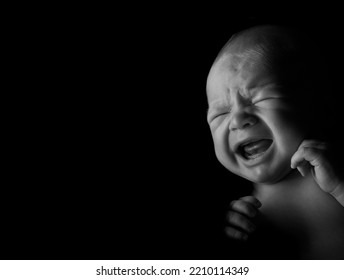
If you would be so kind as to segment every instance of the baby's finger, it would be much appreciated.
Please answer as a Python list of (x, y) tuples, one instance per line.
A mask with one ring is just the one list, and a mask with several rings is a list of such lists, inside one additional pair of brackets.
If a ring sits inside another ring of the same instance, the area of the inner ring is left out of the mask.
[(259, 208), (263, 205), (262, 204), (258, 199), (253, 196), (244, 196), (246, 197), (242, 197), (238, 200), (241, 200), (252, 204), (254, 207)]
[(310, 172), (311, 172), (311, 165), (305, 160), (304, 160), (298, 164), (296, 168), (297, 168), (301, 175), (304, 177)]
[(248, 218), (241, 214), (233, 211), (229, 211), (227, 216), (227, 220), (229, 224), (234, 226), (245, 231), (245, 232), (250, 233), (254, 231), (255, 231), (256, 227)]
[(232, 227), (229, 227), (229, 226), (225, 228), (225, 232), (228, 237), (239, 240), (246, 240), (248, 239), (248, 235), (247, 234)]
[(303, 147), (307, 147), (320, 149), (324, 150), (322, 149), (327, 149), (328, 147), (327, 143), (319, 141), (320, 140), (305, 140), (300, 144), (299, 149)]
[(295, 169), (296, 167), (304, 165), (303, 161), (307, 161), (308, 162), (313, 166), (317, 166), (320, 164), (321, 158), (321, 151), (314, 148), (306, 147), (302, 147), (298, 149), (298, 151), (292, 156), (291, 161), (291, 168)]
[(252, 218), (256, 216), (258, 212), (257, 208), (250, 203), (240, 199), (241, 200), (235, 200), (231, 202), (230, 207), (231, 209), (248, 217)]

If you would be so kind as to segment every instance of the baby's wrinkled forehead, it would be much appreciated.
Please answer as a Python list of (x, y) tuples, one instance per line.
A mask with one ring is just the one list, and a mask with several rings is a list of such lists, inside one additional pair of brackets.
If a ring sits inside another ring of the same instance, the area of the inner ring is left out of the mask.
[(265, 48), (261, 45), (257, 45), (246, 49), (241, 52), (228, 52), (218, 61), (220, 68), (224, 70), (228, 70), (235, 74), (241, 72), (251, 72), (259, 69), (261, 70), (269, 68), (270, 64), (270, 60)]

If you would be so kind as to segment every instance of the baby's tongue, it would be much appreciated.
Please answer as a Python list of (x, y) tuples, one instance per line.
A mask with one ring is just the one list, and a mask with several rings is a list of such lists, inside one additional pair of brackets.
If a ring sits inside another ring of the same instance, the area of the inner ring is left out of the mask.
[(243, 148), (245, 153), (250, 156), (252, 155), (259, 154), (266, 151), (268, 149), (272, 142), (272, 140), (263, 139), (258, 141), (252, 142), (244, 146), (244, 148)]

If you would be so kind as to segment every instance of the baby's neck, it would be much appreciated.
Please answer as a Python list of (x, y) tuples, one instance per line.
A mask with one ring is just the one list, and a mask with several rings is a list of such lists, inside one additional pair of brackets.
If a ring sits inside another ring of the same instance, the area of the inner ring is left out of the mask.
[(263, 205), (261, 209), (263, 212), (275, 209), (283, 212), (283, 209), (290, 212), (290, 209), (297, 209), (302, 212), (306, 211), (311, 211), (316, 207), (323, 205), (323, 209), (332, 210), (328, 209), (333, 207), (337, 208), (341, 208), (338, 202), (329, 194), (324, 192), (318, 185), (310, 172), (303, 178), (297, 170), (292, 170), (284, 179), (274, 184), (256, 184), (254, 187), (254, 191), (253, 195), (259, 199)]
[(319, 191), (319, 187), (314, 180), (310, 172), (306, 177), (302, 177), (300, 173), (296, 170), (292, 170), (288, 175), (286, 175), (284, 179), (276, 183), (272, 184), (254, 184), (254, 194), (262, 203), (267, 202), (272, 198), (276, 198), (276, 196), (282, 196), (286, 198), (302, 198), (306, 191), (308, 196), (310, 192), (314, 192), (314, 188), (317, 193)]

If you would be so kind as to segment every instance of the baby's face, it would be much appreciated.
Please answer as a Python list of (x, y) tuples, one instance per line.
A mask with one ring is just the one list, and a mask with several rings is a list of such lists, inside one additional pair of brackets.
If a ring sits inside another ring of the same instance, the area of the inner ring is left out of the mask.
[(277, 77), (265, 68), (262, 61), (256, 59), (254, 63), (247, 61), (240, 63), (238, 58), (229, 54), (225, 55), (215, 63), (209, 74), (207, 84), (207, 92), (209, 108), (208, 115), (208, 121), (211, 131), (218, 160), (230, 171), (255, 183), (265, 183), (269, 184), (277, 182), (290, 172), (290, 159), (306, 135), (301, 125), (303, 119), (296, 115), (290, 102), (286, 90), (280, 85)]

